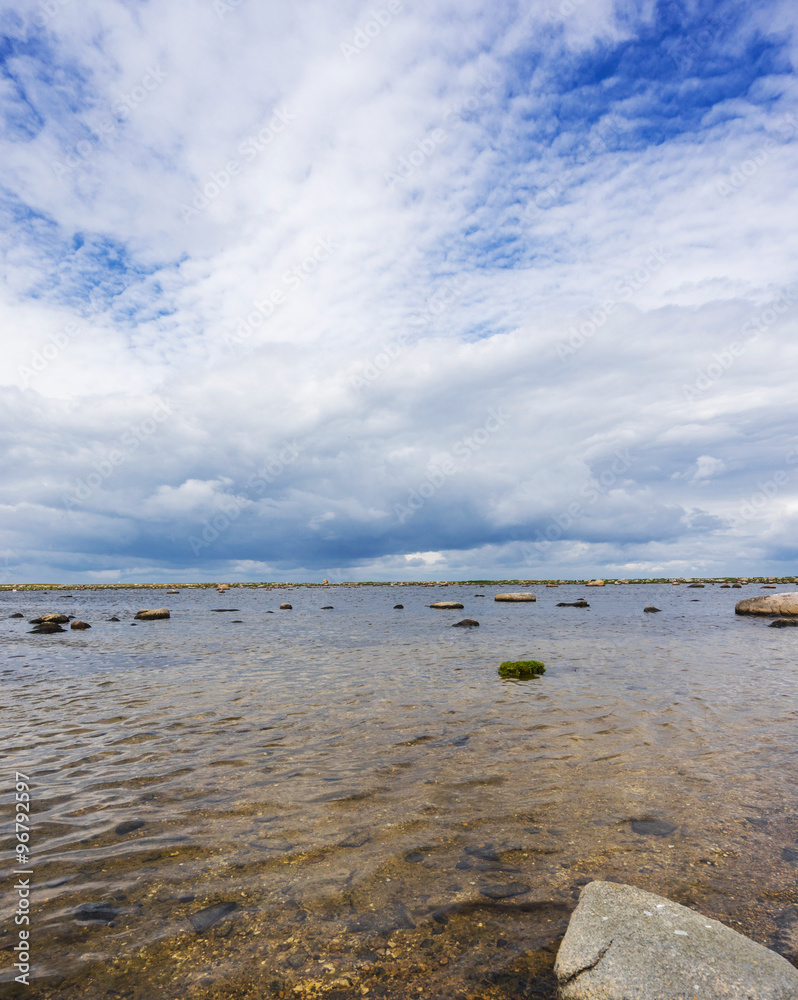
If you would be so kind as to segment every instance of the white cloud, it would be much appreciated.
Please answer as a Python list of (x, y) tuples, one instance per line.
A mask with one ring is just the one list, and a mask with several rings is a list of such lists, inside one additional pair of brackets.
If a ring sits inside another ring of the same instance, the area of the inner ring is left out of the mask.
[[(677, 86), (666, 74), (666, 41), (647, 41), (657, 24), (653, 5), (632, 14), (607, 2), (577, 5), (556, 29), (543, 2), (518, 15), (513, 5), (405, 6), (355, 58), (341, 52), (371, 10), (345, 1), (292, 8), (242, 2), (219, 17), (212, 4), (86, 2), (62, 6), (43, 34), (11, 11), (1, 14), (14, 43), (5, 90), (12, 136), (0, 143), (12, 237), (5, 247), (0, 323), (5, 361), (0, 399), (6, 419), (3, 545), (20, 574), (78, 576), (101, 557), (111, 562), (90, 572), (220, 575), (265, 573), (395, 575), (431, 554), (436, 575), (525, 575), (573, 566), (575, 576), (631, 565), (658, 567), (693, 558), (718, 566), (735, 559), (744, 536), (754, 559), (775, 559), (791, 486), (756, 519), (731, 532), (729, 519), (763, 479), (792, 468), (796, 294), (790, 291), (798, 245), (790, 214), (797, 161), (788, 70), (774, 37), (771, 64), (749, 67), (744, 20), (724, 43), (737, 60), (708, 87), (699, 60)], [(413, 516), (400, 523), (394, 511), (451, 454), (453, 467)], [(453, 452), (500, 406), (510, 414), (507, 425), (463, 458)], [(233, 503), (239, 513), (198, 555), (187, 541)], [(159, 398), (171, 411), (151, 434), (140, 430)], [(102, 481), (74, 506), (62, 499), (99, 474)], [(571, 521), (543, 551), (533, 548), (558, 519)], [(105, 478), (99, 470), (121, 446), (124, 457)], [(610, 470), (624, 448), (632, 458), (621, 476)], [(400, 169), (409, 176), (390, 186), (384, 176)], [(786, 32), (788, 8), (772, 6)], [(199, 189), (197, 216), (183, 217)], [(279, 459), (294, 441), (296, 460)]]

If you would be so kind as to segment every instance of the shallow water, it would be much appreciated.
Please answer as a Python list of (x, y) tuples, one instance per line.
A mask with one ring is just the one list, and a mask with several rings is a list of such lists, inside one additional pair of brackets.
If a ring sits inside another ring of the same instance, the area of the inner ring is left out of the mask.
[[(763, 591), (635, 585), (601, 588), (536, 588), (537, 604), (496, 604), (497, 587), (380, 587), (210, 591), (77, 591), (73, 594), (0, 593), (0, 666), (6, 794), (16, 768), (32, 777), (33, 926), (34, 985), (17, 987), (9, 958), (0, 973), (0, 992), (10, 996), (170, 998), (323, 995), (333, 997), (553, 997), (552, 962), (581, 885), (595, 878), (617, 878), (693, 906), (795, 959), (798, 942), (798, 760), (796, 696), (798, 629), (768, 630), (769, 621), (735, 617), (734, 601)], [(26, 617), (61, 610), (93, 624), (90, 631), (34, 636), (15, 610)], [(544, 660), (546, 676), (524, 682), (498, 678), (499, 661), (523, 658)], [(0, 947), (7, 958), (16, 939), (10, 892), (4, 904)], [(139, 606), (167, 603), (172, 619), (130, 625)], [(13, 886), (13, 839), (3, 838), (3, 884)], [(461, 600), (463, 611), (431, 610), (434, 600)], [(590, 609), (554, 607), (584, 595)], [(465, 616), (480, 621), (479, 629), (450, 627)]]

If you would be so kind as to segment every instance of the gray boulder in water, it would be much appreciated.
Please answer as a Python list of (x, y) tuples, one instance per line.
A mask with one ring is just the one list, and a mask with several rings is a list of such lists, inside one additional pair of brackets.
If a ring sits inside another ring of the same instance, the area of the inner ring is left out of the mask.
[(745, 599), (738, 602), (735, 607), (735, 614), (740, 615), (781, 616), (798, 616), (798, 592), (788, 592)]
[(798, 1000), (798, 971), (786, 959), (712, 919), (663, 897), (626, 885), (597, 881), (585, 885), (558, 953), (555, 966), (561, 1000), (655, 1000), (699, 997), (703, 1000), (745, 1000)]

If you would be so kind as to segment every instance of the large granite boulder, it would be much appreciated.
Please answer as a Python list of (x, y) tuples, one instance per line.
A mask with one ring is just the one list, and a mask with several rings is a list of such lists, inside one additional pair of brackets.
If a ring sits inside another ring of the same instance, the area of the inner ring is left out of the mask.
[(798, 592), (789, 592), (773, 595), (768, 595), (740, 600), (735, 607), (735, 613), (739, 615), (754, 615), (784, 617), (798, 614)]
[(561, 1000), (689, 1000), (798, 1000), (798, 971), (786, 959), (712, 919), (662, 897), (627, 885), (596, 881), (585, 885), (558, 953), (555, 966)]
[(158, 609), (145, 609), (141, 610), (135, 614), (134, 618), (138, 620), (151, 620), (166, 619), (170, 618), (170, 611), (166, 608), (160, 608)]
[(511, 592), (509, 593), (503, 593), (495, 595), (495, 601), (500, 602), (536, 602), (536, 597), (534, 594), (527, 592)]

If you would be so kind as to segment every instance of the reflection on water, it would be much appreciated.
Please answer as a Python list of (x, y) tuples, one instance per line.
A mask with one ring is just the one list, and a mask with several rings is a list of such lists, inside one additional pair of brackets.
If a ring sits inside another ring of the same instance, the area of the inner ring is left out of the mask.
[[(30, 989), (14, 985), (10, 960), (0, 974), (0, 992), (29, 997), (498, 997), (553, 997), (553, 958), (581, 885), (597, 877), (627, 882), (686, 902), (794, 958), (798, 940), (796, 633), (732, 614), (739, 592), (629, 585), (585, 591), (577, 586), (538, 591), (538, 604), (496, 605), (492, 588), (386, 588), (290, 590), (291, 611), (278, 611), (285, 591), (185, 591), (169, 597), (173, 618), (130, 626), (142, 592), (76, 592), (75, 598), (29, 593), (0, 594), (0, 646), (7, 791), (15, 766), (33, 777), (33, 948), (36, 978)], [(65, 611), (93, 624), (88, 632), (35, 637), (13, 613)], [(519, 657), (544, 660), (546, 676), (523, 682), (499, 679), (498, 663)], [(10, 897), (2, 913), (5, 955), (17, 940)], [(427, 605), (440, 598), (462, 600), (464, 611), (434, 611)], [(3, 839), (2, 876), (11, 881), (13, 840)], [(478, 629), (451, 629), (464, 615), (481, 621)], [(585, 595), (590, 609), (555, 608)], [(659, 616), (641, 613), (651, 602), (663, 609)]]

